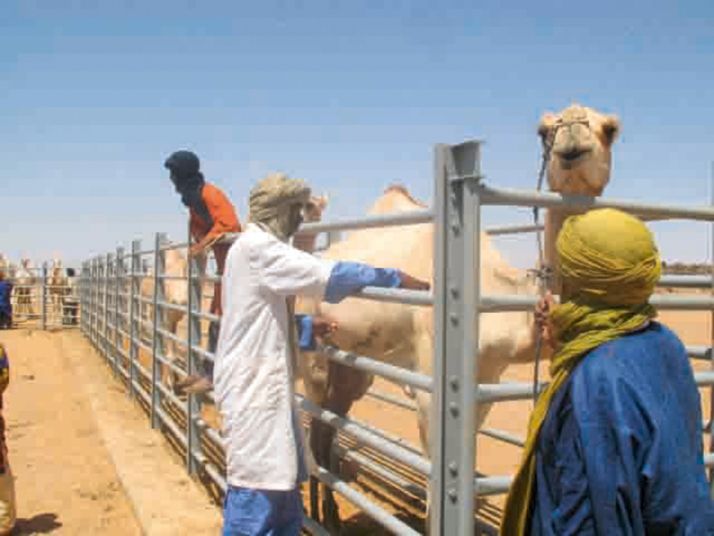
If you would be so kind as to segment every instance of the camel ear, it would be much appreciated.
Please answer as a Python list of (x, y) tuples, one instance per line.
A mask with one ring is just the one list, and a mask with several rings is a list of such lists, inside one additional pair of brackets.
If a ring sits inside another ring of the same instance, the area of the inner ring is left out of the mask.
[(550, 113), (545, 113), (541, 118), (538, 127), (538, 134), (541, 138), (542, 142), (546, 143), (545, 142), (551, 130), (555, 124), (557, 120), (557, 115)]
[(607, 115), (605, 119), (602, 124), (602, 131), (605, 142), (610, 145), (614, 142), (620, 131), (620, 122), (617, 116), (613, 115)]

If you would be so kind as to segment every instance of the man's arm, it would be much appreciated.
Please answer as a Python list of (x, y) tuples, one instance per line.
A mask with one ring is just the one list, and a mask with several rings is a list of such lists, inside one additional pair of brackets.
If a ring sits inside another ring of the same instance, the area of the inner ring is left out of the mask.
[(210, 246), (222, 236), (227, 233), (236, 232), (240, 232), (241, 229), (235, 209), (230, 201), (218, 188), (207, 184), (203, 190), (203, 199), (207, 209), (212, 219), (212, 225), (209, 231), (192, 248), (192, 254), (200, 253)]
[[(558, 424), (558, 437), (554, 445), (555, 455), (558, 465), (557, 470), (558, 488), (553, 498), (552, 511), (541, 512), (534, 518), (535, 522), (544, 521), (550, 525), (554, 533), (565, 536), (594, 536), (598, 534), (610, 534), (610, 532), (598, 532), (596, 528), (587, 469), (587, 462), (577, 423), (572, 411), (565, 412)], [(589, 446), (588, 449), (593, 448), (598, 446)], [(540, 492), (536, 488), (536, 494)]]
[(390, 268), (376, 268), (366, 264), (354, 262), (340, 261), (332, 269), (325, 293), (324, 299), (329, 303), (338, 303), (348, 296), (356, 293), (367, 287), (396, 288), (419, 290), (429, 290), (430, 286), (428, 282), (419, 280), (399, 270)]
[(281, 296), (302, 295), (322, 297), (335, 262), (318, 258), (290, 246), (272, 237), (262, 242), (258, 245), (254, 245), (249, 257), (258, 276), (259, 284), (270, 291)]

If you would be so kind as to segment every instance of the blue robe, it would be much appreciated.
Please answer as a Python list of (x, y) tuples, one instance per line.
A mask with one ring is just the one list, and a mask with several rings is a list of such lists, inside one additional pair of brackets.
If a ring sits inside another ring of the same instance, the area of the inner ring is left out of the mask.
[(6, 315), (11, 318), (12, 314), (11, 296), (12, 290), (12, 284), (8, 281), (2, 280), (4, 281), (0, 281), (0, 314)]
[(647, 328), (602, 345), (586, 355), (554, 398), (540, 432), (536, 452), (536, 486), (531, 513), (531, 535), (658, 535), (670, 534), (699, 536), (714, 533), (714, 504), (710, 497), (703, 463), (702, 420), (700, 398), (685, 348), (675, 334), (660, 324), (652, 322)]

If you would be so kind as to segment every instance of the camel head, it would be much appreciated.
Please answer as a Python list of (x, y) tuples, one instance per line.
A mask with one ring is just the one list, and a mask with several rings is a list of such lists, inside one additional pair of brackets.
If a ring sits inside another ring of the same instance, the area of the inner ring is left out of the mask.
[(304, 222), (306, 223), (319, 222), (322, 218), (322, 214), (327, 206), (329, 198), (324, 194), (319, 196), (311, 196), (305, 207), (303, 214)]
[(575, 103), (556, 114), (547, 113), (542, 116), (538, 129), (545, 152), (550, 147), (551, 153), (547, 168), (547, 176), (550, 190), (561, 193), (594, 196), (601, 195), (610, 178), (611, 164), (611, 148), (621, 127), (617, 116), (602, 114), (593, 109)]
[(51, 265), (50, 270), (51, 277), (56, 278), (61, 277), (62, 265), (62, 261), (58, 258), (54, 258), (52, 261)]
[[(320, 222), (322, 219), (322, 215), (328, 203), (328, 195), (322, 195), (320, 196), (311, 196), (303, 210), (303, 223), (311, 223)], [(312, 253), (315, 249), (315, 244), (317, 235), (313, 233), (298, 233), (293, 239), (293, 246), (300, 250)]]

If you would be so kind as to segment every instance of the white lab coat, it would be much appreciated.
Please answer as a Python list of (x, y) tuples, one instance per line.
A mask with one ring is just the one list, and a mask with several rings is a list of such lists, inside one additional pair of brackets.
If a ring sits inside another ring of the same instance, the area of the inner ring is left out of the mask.
[(291, 490), (306, 477), (302, 432), (299, 426), (294, 402), (293, 375), (290, 355), (289, 330), (294, 319), (288, 317), (286, 298), (300, 293), (323, 297), (334, 262), (318, 259), (284, 243), (254, 224), (250, 224), (229, 249), (223, 278), (222, 297), (223, 311), (214, 369), (214, 391), (223, 422), (222, 426), (227, 458), (227, 482), (233, 486), (271, 490)]

